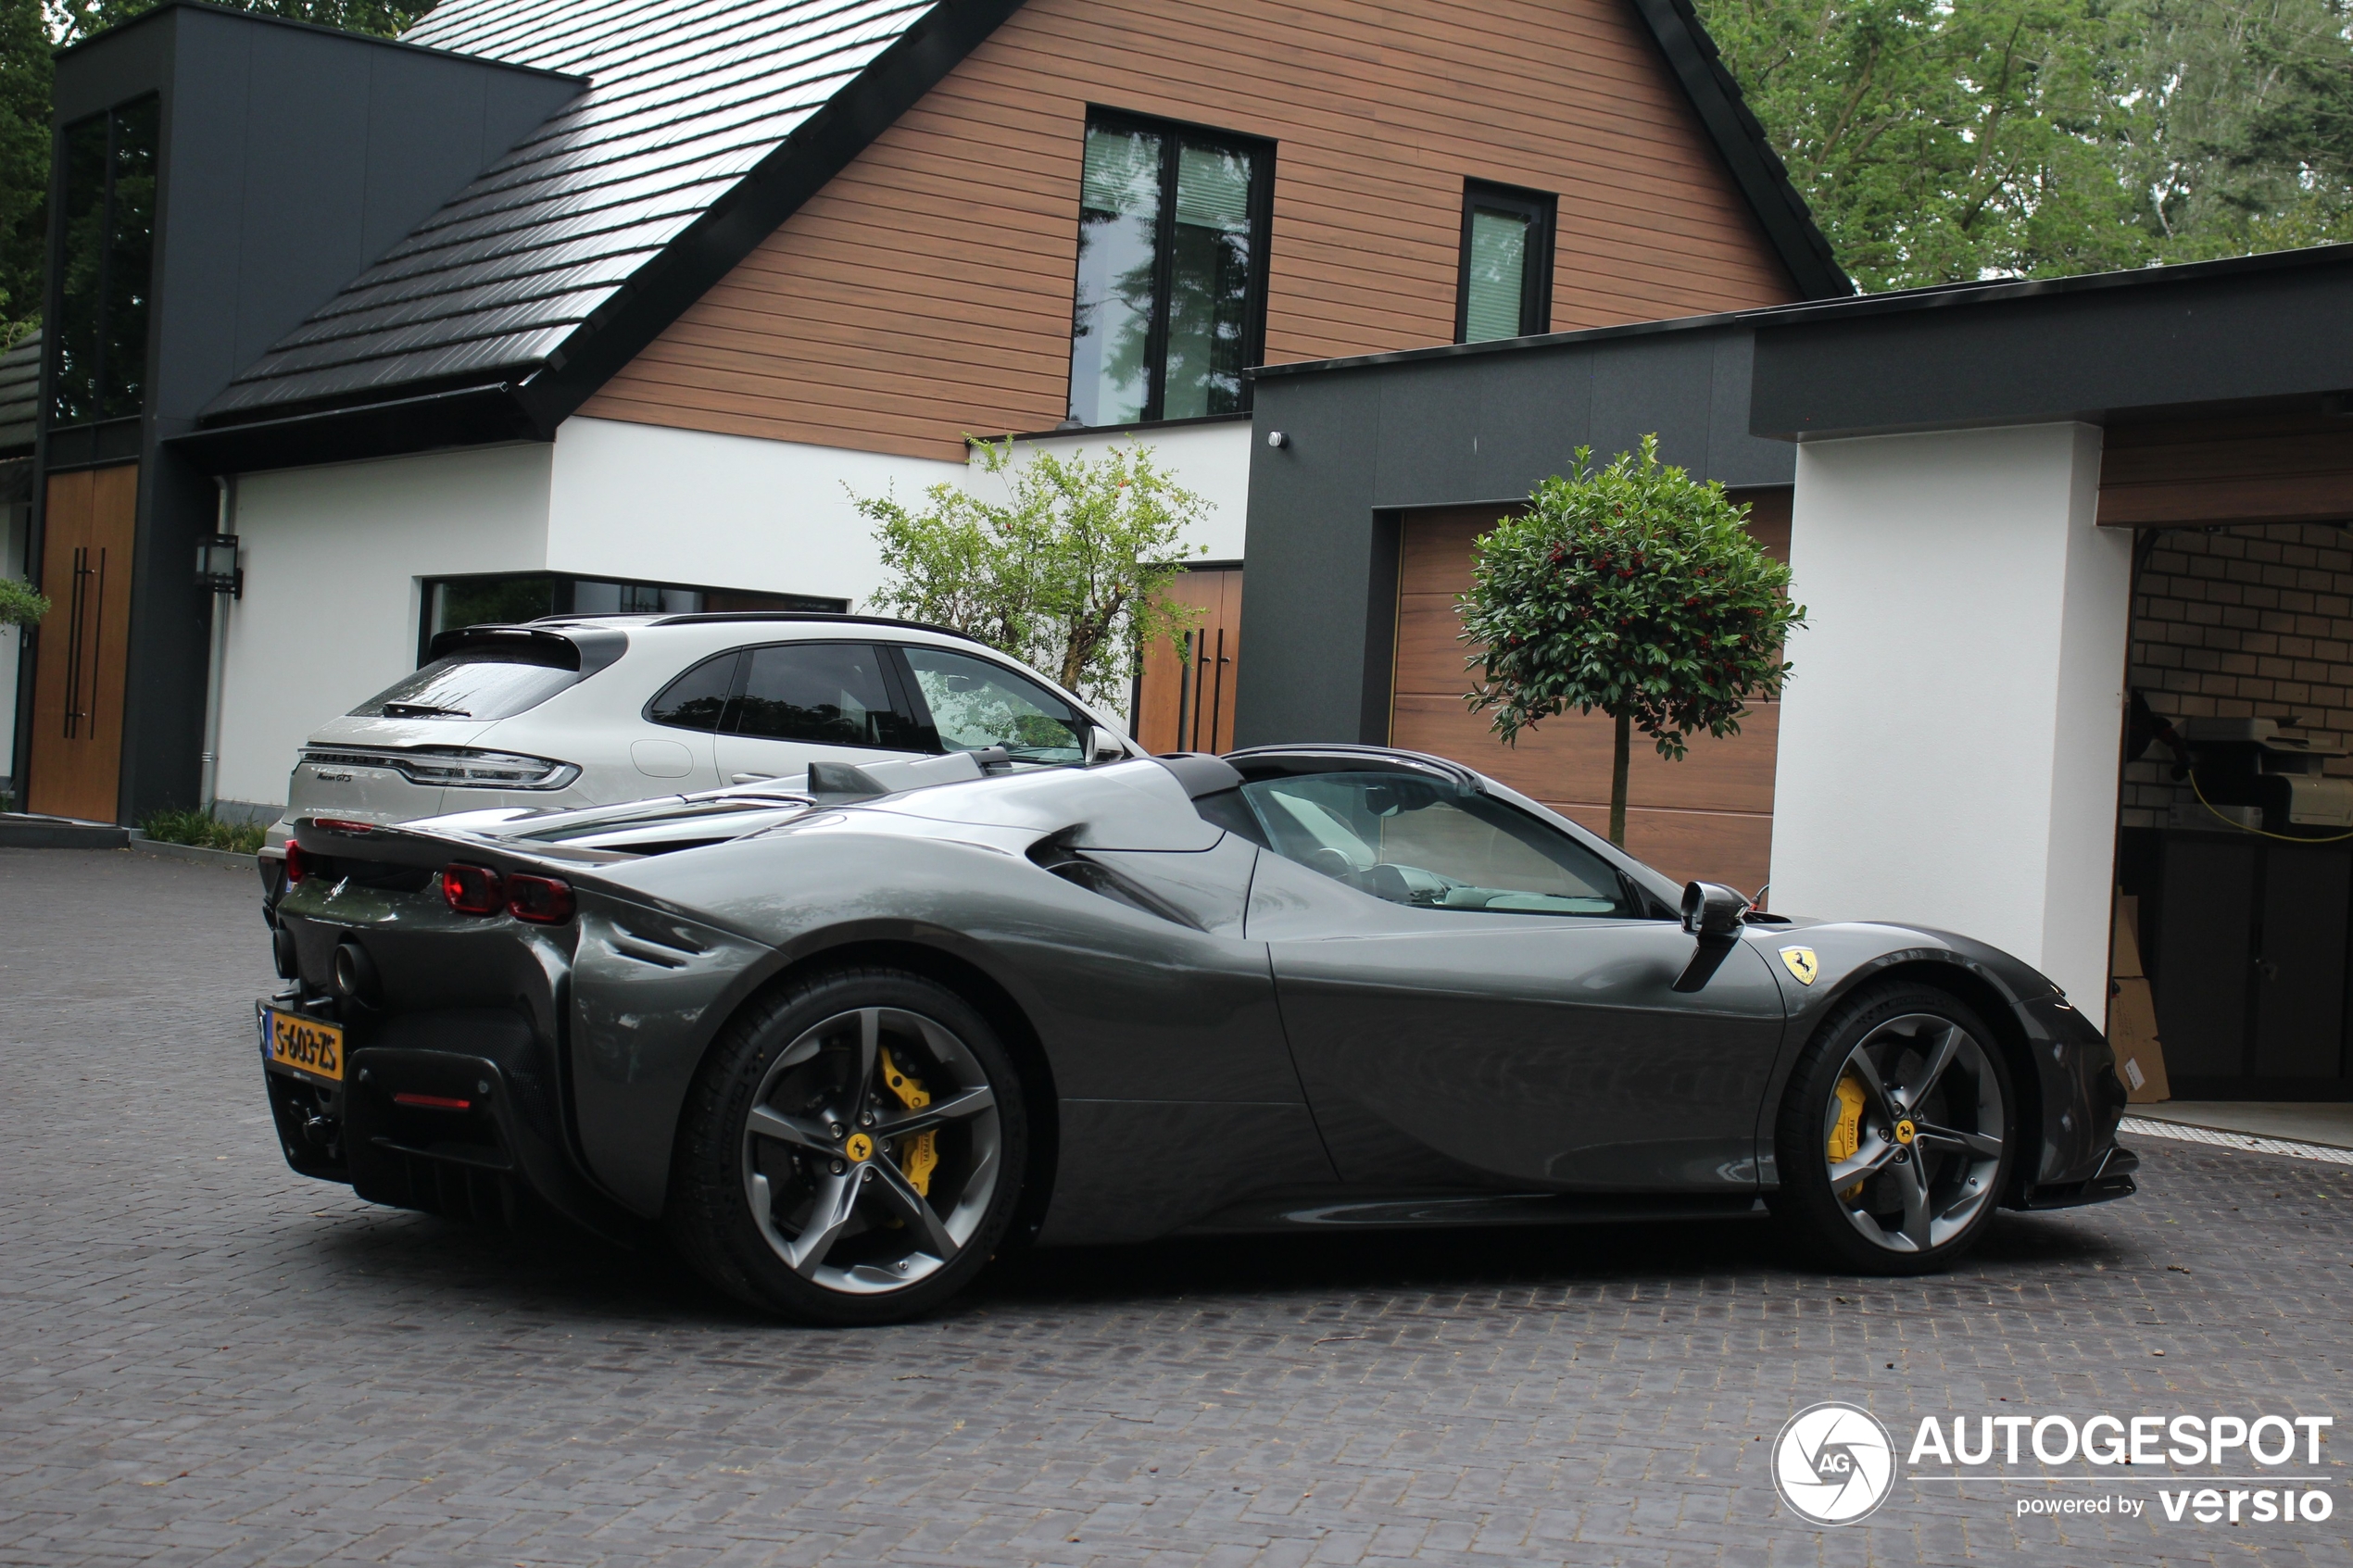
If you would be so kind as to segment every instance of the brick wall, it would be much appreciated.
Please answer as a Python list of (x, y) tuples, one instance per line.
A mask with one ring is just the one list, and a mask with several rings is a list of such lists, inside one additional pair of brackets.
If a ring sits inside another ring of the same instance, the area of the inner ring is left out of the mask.
[[(2138, 575), (2131, 632), (2130, 684), (2143, 692), (2152, 709), (2171, 718), (2257, 716), (2302, 722), (2296, 734), (2353, 742), (2353, 535), (2341, 526), (2291, 524), (2167, 531), (2158, 534)], [(2174, 802), (2195, 800), (2186, 784), (2172, 782), (2168, 750), (2158, 745), (2125, 771), (2121, 820), (2125, 827), (2163, 826)], [(2353, 758), (2329, 764), (2328, 772), (2353, 776)]]

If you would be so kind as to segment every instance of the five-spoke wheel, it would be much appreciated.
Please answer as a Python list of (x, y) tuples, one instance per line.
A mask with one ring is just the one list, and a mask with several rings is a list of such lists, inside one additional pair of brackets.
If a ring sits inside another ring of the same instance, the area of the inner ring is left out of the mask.
[(1999, 1045), (1973, 1011), (1945, 993), (1917, 986), (1891, 986), (1860, 993), (1827, 1019), (1793, 1072), (1777, 1130), (1776, 1155), (1780, 1185), (1773, 1207), (1813, 1248), (1839, 1264), (1870, 1272), (1910, 1273), (1943, 1266), (1976, 1239), (1997, 1204), (2007, 1174), (2014, 1100)]
[[(988, 1022), (953, 993), (920, 976), (887, 971), (847, 971), (794, 989), (736, 1022), (708, 1062), (680, 1157), (672, 1227), (687, 1257), (719, 1284), (757, 1303), (823, 1322), (879, 1322), (923, 1311), (968, 1279), (1003, 1234), (1020, 1182), (1024, 1121), (1013, 1072)], [(713, 1168), (727, 1156), (732, 1182)]]

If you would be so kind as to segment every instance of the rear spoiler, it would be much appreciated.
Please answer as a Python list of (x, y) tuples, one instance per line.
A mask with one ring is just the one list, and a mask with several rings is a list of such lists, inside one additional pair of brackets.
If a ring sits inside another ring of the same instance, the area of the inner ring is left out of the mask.
[(437, 659), (461, 653), (487, 653), (491, 658), (574, 671), (584, 678), (615, 662), (628, 647), (627, 633), (608, 627), (573, 627), (559, 630), (538, 626), (500, 624), (470, 626), (444, 631), (434, 635), (428, 646), (428, 659)]

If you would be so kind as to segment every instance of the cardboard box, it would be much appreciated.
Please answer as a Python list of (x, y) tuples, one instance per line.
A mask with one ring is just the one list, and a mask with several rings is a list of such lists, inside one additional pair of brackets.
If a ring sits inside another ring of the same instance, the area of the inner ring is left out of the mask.
[(2117, 1069), (2127, 1088), (2130, 1104), (2156, 1103), (2171, 1098), (2150, 985), (2141, 961), (2138, 935), (2137, 897), (2119, 894), (2112, 925), (2113, 945), (2108, 1035), (2117, 1059)]

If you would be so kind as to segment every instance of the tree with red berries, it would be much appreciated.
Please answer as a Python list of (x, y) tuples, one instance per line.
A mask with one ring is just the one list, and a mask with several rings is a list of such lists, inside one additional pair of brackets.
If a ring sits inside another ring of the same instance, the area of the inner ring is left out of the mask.
[(1737, 734), (1750, 701), (1776, 699), (1792, 667), (1781, 659), (1786, 633), (1804, 623), (1805, 608), (1789, 601), (1790, 570), (1768, 555), (1745, 529), (1746, 508), (1730, 501), (1720, 483), (1694, 482), (1682, 469), (1659, 463), (1653, 435), (1597, 470), (1588, 447), (1577, 448), (1571, 472), (1539, 483), (1523, 512), (1504, 519), (1478, 541), (1473, 588), (1459, 600), (1463, 641), (1477, 649), (1466, 662), (1478, 683), (1466, 697), (1475, 711), (1493, 709), (1492, 730), (1508, 744), (1549, 716), (1599, 709), (1616, 720), (1608, 837), (1623, 847), (1631, 731), (1639, 727), (1666, 759), (1680, 760), (1689, 736), (1701, 729), (1718, 738)]

